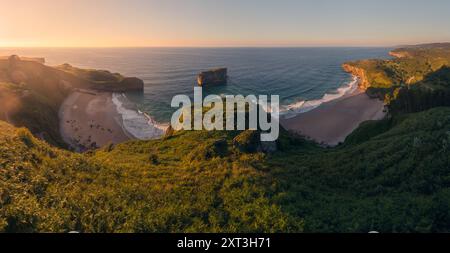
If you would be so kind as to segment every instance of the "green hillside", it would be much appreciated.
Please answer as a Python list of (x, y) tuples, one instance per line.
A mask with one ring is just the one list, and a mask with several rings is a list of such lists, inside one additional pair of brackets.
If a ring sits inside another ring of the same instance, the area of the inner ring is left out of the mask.
[(19, 232), (52, 231), (65, 232), (73, 230), (88, 232), (156, 232), (207, 231), (246, 232), (256, 231), (277, 232), (302, 231), (302, 220), (289, 215), (272, 199), (277, 195), (276, 182), (265, 173), (251, 164), (265, 159), (262, 153), (246, 154), (234, 154), (233, 150), (228, 150), (230, 140), (225, 132), (210, 133), (194, 132), (179, 133), (167, 140), (144, 142), (130, 142), (88, 154), (77, 154), (53, 148), (47, 144), (36, 139), (25, 129), (16, 129), (1, 122), (0, 147), (0, 165), (2, 169), (0, 184), (0, 231)]
[(397, 58), (386, 60), (382, 60), (376, 59), (356, 61), (347, 63), (347, 64), (356, 68), (364, 70), (370, 88), (389, 88), (395, 86), (405, 86), (417, 83), (421, 81), (429, 74), (436, 71), (445, 66), (450, 66), (450, 43), (443, 43), (441, 44), (431, 44), (400, 48), (394, 50), (390, 53)]
[(386, 232), (450, 232), (450, 174), (449, 165), (450, 133), (450, 108), (437, 108), (428, 111), (379, 122), (369, 122), (360, 127), (349, 139), (346, 145), (333, 149), (323, 149), (301, 140), (283, 136), (279, 151), (271, 155), (258, 152), (244, 152), (235, 145), (236, 133), (220, 132), (180, 132), (164, 140), (131, 142), (105, 148), (94, 153), (76, 154), (54, 148), (32, 137), (27, 130), (14, 128), (1, 122), (0, 155), (1, 177), (0, 230), (9, 232), (54, 231), (65, 232), (73, 230), (88, 232), (183, 232), (187, 231), (218, 232), (367, 232), (371, 230)]
[(344, 64), (344, 69), (360, 77), (362, 81), (362, 85), (368, 95), (374, 97), (378, 97), (384, 100), (389, 107), (391, 114), (418, 112), (438, 106), (448, 106), (450, 99), (449, 79), (450, 71), (450, 43), (438, 43), (404, 47), (393, 50), (389, 53), (397, 58), (388, 60), (380, 60), (376, 59), (351, 62)]

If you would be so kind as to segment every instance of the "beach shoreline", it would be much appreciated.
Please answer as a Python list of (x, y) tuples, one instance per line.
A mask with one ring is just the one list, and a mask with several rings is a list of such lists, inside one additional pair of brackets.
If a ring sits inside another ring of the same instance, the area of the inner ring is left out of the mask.
[(108, 144), (116, 144), (135, 139), (148, 140), (161, 138), (165, 133), (167, 126), (158, 124), (148, 115), (138, 110), (132, 102), (128, 100), (124, 94), (120, 93), (94, 91), (77, 89), (72, 92), (65, 100), (61, 106), (59, 111), (60, 127), (60, 132), (63, 139), (71, 148), (79, 152), (102, 147)]
[[(79, 152), (102, 147), (108, 144), (116, 144), (135, 139), (147, 140), (161, 138), (167, 128), (167, 124), (158, 124), (147, 114), (138, 110), (133, 103), (128, 100), (124, 94), (77, 89), (66, 98), (59, 110), (60, 126), (60, 132), (63, 139), (73, 149)], [(280, 116), (280, 123), (282, 127), (291, 132), (298, 134), (325, 146), (335, 146), (345, 141), (346, 137), (352, 133), (362, 122), (370, 120), (380, 120), (386, 115), (384, 103), (380, 100), (371, 98), (361, 89), (356, 89), (340, 97), (323, 103), (311, 110), (288, 117)]]
[(112, 92), (100, 92), (88, 90), (75, 90), (67, 97), (61, 106), (59, 111), (60, 127), (60, 132), (63, 140), (75, 150), (81, 152), (86, 150), (98, 148), (106, 145), (110, 143), (115, 144), (127, 141), (134, 138), (124, 130), (121, 123), (122, 119), (121, 115), (117, 112), (116, 108), (112, 101)]
[(298, 134), (325, 146), (336, 146), (345, 141), (346, 137), (352, 133), (363, 122), (373, 120), (380, 120), (384, 118), (386, 114), (384, 102), (378, 99), (371, 98), (361, 89), (357, 89), (337, 99), (326, 102), (314, 109), (307, 112), (302, 113), (290, 118), (281, 118), (280, 123), (286, 130)]
[[(124, 93), (105, 92), (80, 89), (75, 89), (65, 100), (59, 109), (60, 131), (63, 140), (73, 149), (80, 152), (105, 146), (110, 143), (115, 144), (121, 143), (132, 139), (145, 140), (159, 139), (165, 134), (168, 124), (160, 124), (154, 121), (151, 116), (139, 110), (136, 104), (130, 101)], [(325, 94), (321, 100), (303, 101), (302, 105), (307, 105), (306, 110), (302, 107), (295, 107), (280, 115), (280, 125), (288, 131), (293, 132), (324, 146), (335, 146), (345, 141), (346, 137), (352, 133), (362, 122), (370, 120), (381, 120), (386, 114), (383, 101), (371, 98), (359, 87), (360, 81), (354, 74), (350, 83), (339, 88), (335, 93)]]

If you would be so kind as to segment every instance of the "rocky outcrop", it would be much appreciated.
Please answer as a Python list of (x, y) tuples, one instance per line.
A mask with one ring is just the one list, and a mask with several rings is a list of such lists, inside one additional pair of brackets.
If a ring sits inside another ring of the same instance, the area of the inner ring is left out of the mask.
[(45, 58), (39, 57), (20, 57), (16, 55), (12, 55), (7, 57), (6, 56), (0, 57), (0, 60), (8, 59), (10, 62), (27, 61), (37, 62), (43, 64), (45, 64)]
[(131, 91), (142, 91), (144, 87), (144, 84), (143, 80), (140, 79), (135, 77), (128, 77), (126, 78), (125, 78), (120, 82), (120, 86), (123, 86), (124, 89)]
[(370, 84), (368, 80), (366, 72), (364, 69), (357, 67), (354, 66), (350, 64), (343, 64), (342, 66), (344, 70), (345, 71), (359, 78), (359, 83), (358, 85), (360, 89), (365, 90), (370, 87)]
[(207, 71), (202, 72), (198, 75), (197, 80), (199, 86), (210, 85), (219, 85), (226, 84), (227, 82), (227, 68), (217, 68), (219, 69), (215, 69)]
[(135, 77), (125, 77), (118, 73), (112, 73), (109, 71), (105, 70), (83, 69), (72, 66), (66, 63), (56, 67), (56, 69), (64, 72), (68, 74), (76, 77), (84, 81), (89, 84), (88, 88), (101, 91), (117, 92), (138, 91), (143, 91), (144, 86), (144, 82), (142, 80)]
[(126, 77), (119, 81), (114, 81), (99, 83), (94, 83), (91, 88), (97, 90), (115, 92), (122, 92), (135, 91), (139, 92), (143, 91), (144, 87), (144, 83), (141, 79), (134, 77)]
[(393, 51), (389, 52), (389, 55), (394, 57), (397, 58), (403, 58), (410, 57), (410, 56), (407, 52), (403, 51)]
[(277, 141), (269, 142), (264, 142), (260, 140), (261, 131), (246, 130), (237, 135), (233, 140), (233, 146), (238, 150), (245, 153), (262, 152), (270, 154), (278, 151), (278, 145)]

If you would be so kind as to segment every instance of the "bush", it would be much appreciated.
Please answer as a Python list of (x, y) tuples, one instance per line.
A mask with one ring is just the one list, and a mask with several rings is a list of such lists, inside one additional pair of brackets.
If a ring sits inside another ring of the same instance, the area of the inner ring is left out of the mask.
[(260, 147), (260, 144), (259, 135), (258, 131), (249, 130), (245, 130), (234, 138), (233, 140), (233, 144), (235, 148), (242, 152), (257, 152)]
[(24, 128), (20, 128), (16, 130), (16, 135), (26, 146), (30, 148), (34, 146), (34, 138), (28, 129)]

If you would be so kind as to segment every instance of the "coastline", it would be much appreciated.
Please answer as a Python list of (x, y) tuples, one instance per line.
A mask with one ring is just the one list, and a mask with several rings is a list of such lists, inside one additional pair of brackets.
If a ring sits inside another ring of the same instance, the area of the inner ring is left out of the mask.
[[(136, 104), (129, 100), (125, 94), (111, 91), (102, 91), (86, 89), (75, 89), (65, 100), (59, 109), (60, 133), (64, 141), (75, 150), (80, 152), (105, 146), (110, 143), (117, 144), (133, 139), (144, 140), (158, 139), (164, 136), (169, 124), (160, 124), (153, 120), (151, 116), (139, 110)], [(350, 134), (364, 121), (381, 119), (386, 115), (383, 101), (369, 98), (364, 92), (364, 77), (357, 74), (353, 69), (349, 69), (345, 63), (343, 69), (353, 75), (351, 81), (330, 93), (325, 93), (321, 99), (300, 101), (286, 106), (280, 111), (280, 123), (286, 130), (294, 132), (325, 146), (335, 146), (345, 141), (346, 137)]]
[(150, 116), (137, 110), (134, 104), (127, 99), (126, 96), (120, 93), (94, 91), (77, 89), (70, 94), (65, 100), (61, 106), (59, 111), (60, 127), (60, 132), (63, 139), (70, 147), (79, 152), (102, 147), (110, 143), (116, 144), (135, 139), (146, 140), (161, 138), (164, 134), (166, 129), (152, 120)]
[(160, 124), (155, 121), (151, 116), (146, 113), (141, 111), (137, 108), (136, 104), (132, 102), (128, 99), (124, 93), (112, 93), (112, 102), (115, 107), (117, 112), (121, 115), (122, 120), (121, 125), (124, 131), (128, 133), (136, 139), (143, 140), (149, 140), (158, 139), (162, 137), (165, 133), (169, 125), (167, 124)]
[(362, 122), (372, 120), (380, 120), (384, 118), (386, 114), (385, 109), (384, 102), (377, 99), (370, 98), (362, 89), (358, 88), (353, 91), (339, 98), (325, 102), (312, 110), (298, 114), (293, 117), (280, 119), (280, 124), (288, 131), (294, 132), (325, 146), (336, 146), (345, 141), (346, 137), (352, 133)]
[[(160, 124), (154, 121), (151, 116), (138, 110), (137, 106), (128, 99), (123, 93), (103, 92), (77, 89), (66, 98), (59, 110), (60, 126), (60, 132), (63, 140), (75, 150), (80, 152), (105, 146), (110, 143), (116, 144), (134, 139), (145, 140), (160, 139), (164, 134), (169, 124)], [(322, 99), (313, 101), (306, 109), (300, 107), (293, 111), (280, 115), (280, 124), (287, 130), (303, 136), (325, 146), (335, 146), (345, 141), (346, 137), (354, 131), (362, 122), (370, 120), (380, 120), (386, 115), (383, 102), (377, 99), (372, 99), (359, 88), (359, 79), (354, 74), (353, 81), (345, 86), (339, 88), (337, 94), (325, 94)], [(308, 100), (302, 104), (307, 104)]]
[(336, 90), (334, 93), (325, 93), (320, 99), (310, 100), (304, 100), (293, 103), (286, 106), (280, 112), (280, 117), (287, 119), (295, 117), (303, 113), (305, 113), (315, 109), (325, 103), (342, 98), (343, 97), (354, 92), (358, 89), (360, 82), (359, 76), (352, 75), (352, 79), (349, 83), (338, 88)]
[(121, 122), (121, 115), (117, 112), (112, 100), (112, 92), (99, 92), (87, 90), (75, 90), (67, 97), (61, 106), (59, 111), (60, 127), (60, 132), (63, 140), (75, 150), (79, 152), (104, 146), (109, 143), (115, 144), (127, 141), (133, 139), (123, 128)]

